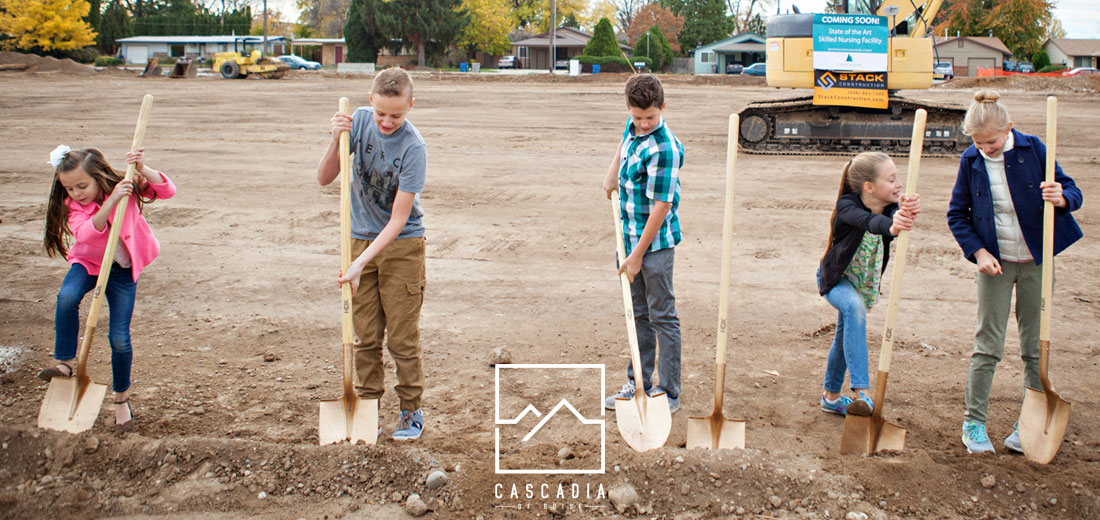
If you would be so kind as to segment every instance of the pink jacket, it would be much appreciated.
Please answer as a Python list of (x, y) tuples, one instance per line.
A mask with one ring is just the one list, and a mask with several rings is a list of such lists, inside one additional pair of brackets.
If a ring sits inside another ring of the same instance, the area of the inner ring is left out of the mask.
[[(84, 266), (90, 275), (99, 275), (100, 269), (114, 216), (113, 210), (108, 217), (108, 225), (101, 230), (96, 229), (92, 219), (102, 206), (98, 203), (92, 202), (84, 206), (70, 199), (65, 199), (69, 210), (68, 219), (69, 228), (74, 237), (74, 242), (69, 251), (67, 259), (70, 265), (78, 263)], [(145, 218), (138, 209), (135, 196), (130, 196), (119, 236), (119, 247), (125, 247), (131, 258), (133, 279), (136, 282), (143, 268), (151, 263), (159, 254), (160, 246)], [(159, 172), (164, 182), (160, 184), (146, 183), (145, 196), (155, 192), (158, 200), (171, 198), (176, 192), (176, 186), (163, 173)]]

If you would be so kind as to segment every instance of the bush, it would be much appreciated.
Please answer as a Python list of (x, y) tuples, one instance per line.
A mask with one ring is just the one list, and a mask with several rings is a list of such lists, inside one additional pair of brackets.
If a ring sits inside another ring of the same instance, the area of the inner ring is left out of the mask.
[[(621, 56), (597, 56), (581, 55), (576, 57), (581, 63), (583, 72), (591, 72), (593, 63), (601, 66), (601, 72), (632, 72), (631, 63)], [(643, 56), (638, 56), (631, 61), (638, 61), (645, 62), (647, 68), (651, 68), (652, 61), (648, 58)]]
[(582, 55), (593, 56), (620, 56), (621, 52), (615, 37), (610, 21), (605, 16), (599, 20), (596, 26), (592, 38), (585, 47)]
[(68, 58), (80, 63), (93, 63), (101, 55), (96, 47), (83, 47), (85, 48), (71, 50), (63, 52), (62, 58)]
[(1039, 73), (1057, 72), (1061, 71), (1066, 70), (1066, 66), (1059, 64), (1057, 65), (1048, 65), (1036, 71)]
[(95, 59), (95, 66), (100, 67), (106, 67), (122, 65), (124, 61), (114, 56), (100, 56)]
[(1050, 60), (1048, 55), (1042, 48), (1032, 55), (1032, 62), (1035, 69), (1038, 70), (1050, 66)]

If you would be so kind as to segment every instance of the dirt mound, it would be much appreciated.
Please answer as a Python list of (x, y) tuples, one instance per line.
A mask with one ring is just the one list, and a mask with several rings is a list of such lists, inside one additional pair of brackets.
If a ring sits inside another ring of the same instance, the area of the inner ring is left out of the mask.
[(952, 89), (970, 89), (989, 88), (1003, 90), (1019, 90), (1037, 92), (1062, 93), (1095, 93), (1100, 91), (1100, 75), (1085, 75), (1070, 77), (1031, 76), (1014, 75), (997, 77), (972, 77), (956, 78), (940, 85), (935, 88)]
[[(578, 76), (572, 76), (561, 74), (512, 74), (482, 73), (478, 74), (446, 72), (424, 72), (416, 71), (414, 77), (448, 82), (477, 83), (503, 82), (508, 83), (608, 83), (623, 84), (632, 74), (630, 73), (613, 73), (585, 74)], [(664, 84), (693, 85), (765, 86), (765, 77), (742, 75), (699, 75), (677, 74), (657, 74)]]
[(96, 73), (92, 67), (80, 64), (70, 59), (59, 59), (51, 57), (13, 52), (0, 52), (0, 65), (12, 64), (29, 65), (21, 72), (33, 72), (58, 73), (80, 75), (90, 75)]

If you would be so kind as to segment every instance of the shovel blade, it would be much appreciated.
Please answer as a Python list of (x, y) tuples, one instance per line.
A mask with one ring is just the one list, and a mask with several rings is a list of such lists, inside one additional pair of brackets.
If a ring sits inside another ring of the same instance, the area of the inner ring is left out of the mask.
[(704, 417), (689, 417), (687, 428), (687, 449), (701, 448), (706, 449), (745, 449), (745, 421), (726, 419), (721, 414)]
[(845, 418), (844, 429), (841, 441), (840, 453), (844, 455), (855, 454), (867, 454), (890, 451), (898, 452), (903, 451), (905, 442), (906, 430), (895, 424), (883, 421), (878, 429), (877, 436), (875, 430), (875, 421), (873, 417), (848, 414)]
[(1049, 463), (1057, 453), (1062, 443), (1070, 412), (1070, 404), (1053, 391), (1045, 392), (1027, 388), (1018, 426), (1020, 442), (1025, 455), (1029, 460), (1042, 464)]
[(874, 452), (899, 452), (904, 450), (906, 430), (895, 424), (883, 421), (879, 433), (877, 442), (874, 443), (875, 447)]
[(107, 391), (107, 385), (93, 383), (89, 378), (83, 386), (79, 382), (79, 378), (57, 378), (52, 379), (45, 394), (38, 418), (38, 427), (42, 428), (75, 433), (86, 431), (92, 428), (99, 413)]
[(616, 419), (620, 433), (629, 446), (639, 452), (660, 448), (664, 445), (671, 431), (672, 421), (668, 400), (666, 394), (662, 393), (649, 397), (641, 397), (637, 395), (630, 399), (616, 399), (615, 405)]
[(378, 403), (376, 399), (362, 399), (352, 396), (334, 400), (326, 400), (319, 403), (319, 441), (320, 445), (332, 444), (347, 441), (356, 444), (362, 442), (369, 445), (377, 444), (378, 416)]

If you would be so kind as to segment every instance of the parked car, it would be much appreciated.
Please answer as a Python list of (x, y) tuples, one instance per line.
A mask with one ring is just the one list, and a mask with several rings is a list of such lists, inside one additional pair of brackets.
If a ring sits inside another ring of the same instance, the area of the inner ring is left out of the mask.
[(569, 67), (569, 60), (567, 59), (560, 59), (555, 61), (555, 69), (568, 69)]
[(746, 74), (754, 76), (766, 76), (766, 62), (757, 62), (747, 67), (743, 68), (743, 74)]
[(512, 69), (518, 68), (517, 67), (516, 57), (513, 55), (507, 55), (501, 57), (497, 64), (498, 68), (503, 69), (507, 68)]
[(1074, 76), (1081, 75), (1096, 74), (1100, 73), (1100, 71), (1095, 68), (1087, 67), (1078, 67), (1064, 73), (1065, 76)]
[(1002, 68), (1004, 71), (1017, 72), (1018, 70), (1018, 65), (1016, 61), (1010, 60), (1004, 60), (1002, 64)]
[(291, 69), (300, 70), (318, 70), (321, 68), (321, 64), (315, 61), (306, 60), (296, 55), (284, 55), (278, 57), (278, 59), (289, 65)]
[(949, 62), (939, 62), (935, 64), (933, 71), (934, 79), (949, 80), (953, 78), (953, 64)]
[(1017, 68), (1018, 72), (1025, 73), (1034, 73), (1035, 71), (1033, 64), (1029, 62), (1018, 62)]
[(729, 63), (726, 67), (726, 74), (742, 74), (744, 68), (743, 65), (736, 63)]

